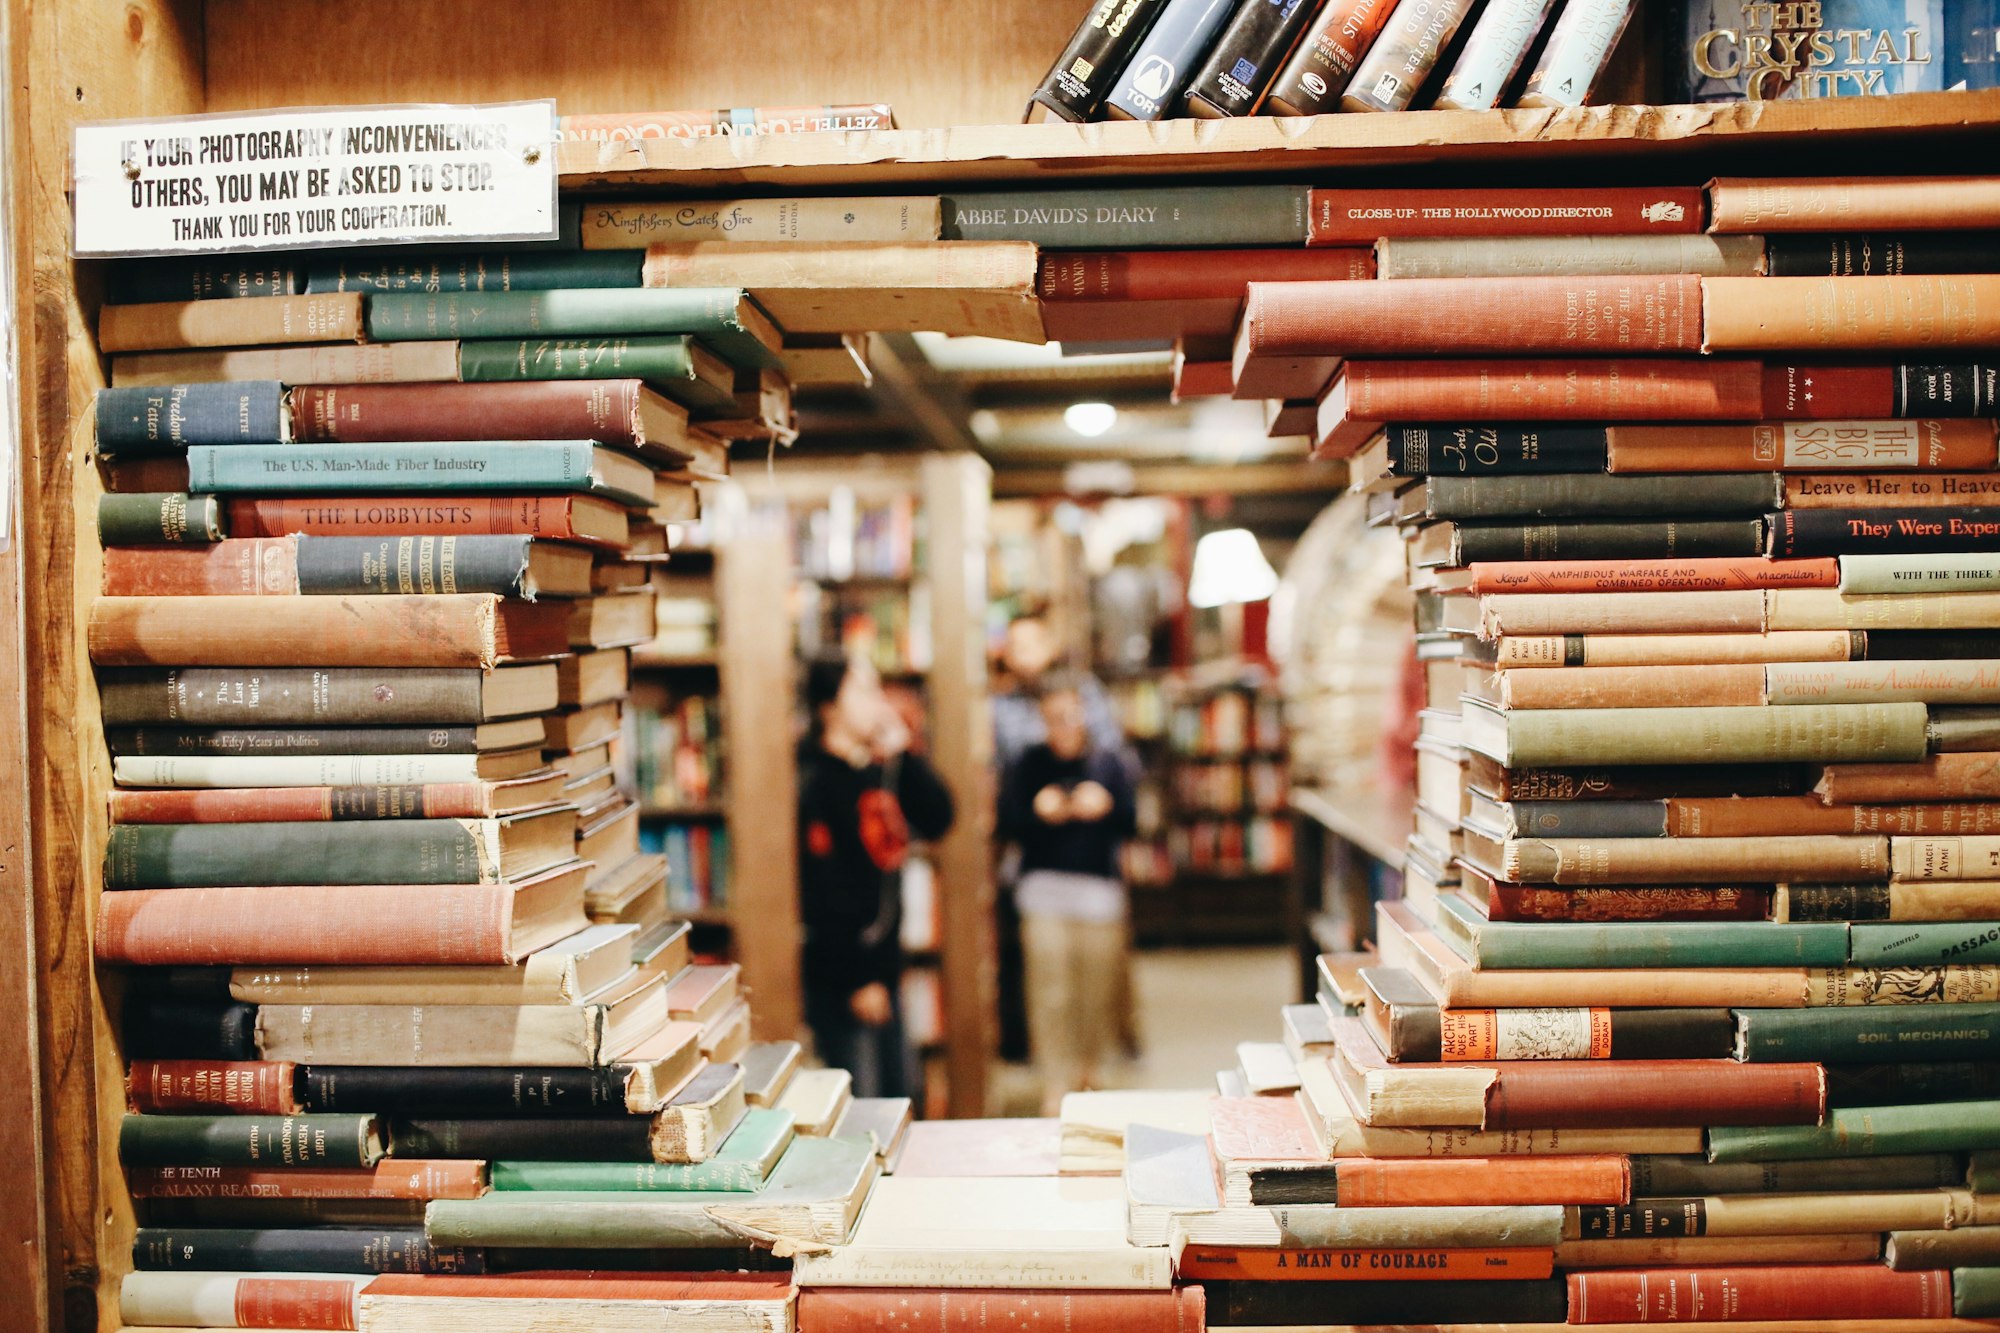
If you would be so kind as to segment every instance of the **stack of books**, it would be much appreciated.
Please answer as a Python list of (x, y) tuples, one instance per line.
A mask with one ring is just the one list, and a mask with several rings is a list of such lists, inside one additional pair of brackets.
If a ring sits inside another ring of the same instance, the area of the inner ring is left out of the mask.
[[(1884, 1320), (1902, 1327), (1992, 1312), (2000, 1210), (1982, 1154), (2000, 1141), (2000, 513), (1995, 431), (2000, 279), (1951, 271), (1993, 262), (1952, 201), (1992, 181), (1717, 181), (1703, 204), (1717, 250), (1757, 227), (1762, 255), (1817, 251), (1848, 274), (1719, 277), (1652, 269), (1647, 246), (1576, 240), (1564, 274), (1251, 286), (1238, 349), (1248, 359), (1333, 368), (1317, 417), (1322, 452), (1349, 458), (1352, 483), (1405, 537), (1427, 688), (1417, 758), (1418, 809), (1400, 899), (1378, 907), (1379, 957), (1348, 975), (1326, 959), (1321, 1013), (1287, 1015), (1299, 1092), (1275, 1108), (1251, 1060), (1239, 1074), (1248, 1096), (1214, 1119), (1225, 1197), (1414, 1208), (1398, 1243), (1434, 1247), (1439, 1276), (1402, 1300), (1399, 1318), (1592, 1323), (1667, 1319)], [(1450, 1230), (1466, 1208), (1510, 1206), (1498, 1229)], [(1361, 1240), (1288, 1226), (1287, 1238), (1312, 1236), (1345, 1264)], [(1864, 234), (1796, 239), (1780, 233), (1831, 218)], [(1515, 1245), (1497, 1260), (1458, 1252)]]
[[(115, 379), (96, 404), (103, 584), (87, 629), (114, 781), (96, 952), (120, 1001), (129, 1106), (118, 1148), (140, 1216), (120, 1313), (128, 1325), (422, 1328), (447, 1302), (529, 1298), (744, 1306), (789, 1321), (785, 1280), (705, 1277), (759, 1263), (753, 1239), (838, 1240), (909, 1116), (908, 1102), (852, 1103), (844, 1071), (799, 1073), (796, 1043), (754, 1044), (736, 967), (692, 960), (686, 924), (669, 918), (666, 857), (640, 852), (627, 727), (628, 650), (656, 632), (648, 562), (665, 558), (666, 525), (695, 517), (695, 481), (725, 472), (727, 439), (787, 431), (775, 327), (740, 289), (639, 290), (640, 255), (566, 249), (477, 255), (303, 256), (134, 265), (116, 271), (99, 330)], [(636, 1278), (594, 1294), (491, 1275), (556, 1268), (653, 1268), (671, 1244), (680, 1278)], [(387, 1272), (402, 1283), (372, 1294), (366, 1277)]]

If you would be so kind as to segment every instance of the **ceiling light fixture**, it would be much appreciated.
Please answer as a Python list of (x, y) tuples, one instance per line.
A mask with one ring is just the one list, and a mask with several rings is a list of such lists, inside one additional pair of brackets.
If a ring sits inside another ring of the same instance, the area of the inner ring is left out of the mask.
[(1117, 410), (1112, 404), (1099, 401), (1087, 401), (1070, 404), (1063, 412), (1064, 423), (1075, 433), (1086, 438), (1095, 438), (1103, 435), (1110, 430), (1117, 420)]

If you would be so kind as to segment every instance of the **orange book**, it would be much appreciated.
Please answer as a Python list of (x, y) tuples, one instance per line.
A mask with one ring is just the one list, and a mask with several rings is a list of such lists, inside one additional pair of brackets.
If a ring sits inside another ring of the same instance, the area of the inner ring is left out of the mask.
[(1511, 592), (1569, 593), (1698, 591), (1702, 592), (1795, 587), (1837, 587), (1839, 580), (1838, 560), (1830, 557), (1781, 560), (1750, 557), (1717, 557), (1674, 560), (1601, 560), (1472, 562), (1462, 577), (1445, 579), (1451, 589), (1480, 595)]
[[(1823, 350), (1884, 352), (1905, 350), (1937, 353), (1949, 348), (1988, 348), (2000, 344), (2000, 275), (1903, 275), (1858, 277), (1766, 277), (1702, 279), (1704, 349), (1721, 352), (1802, 351)], [(1355, 287), (1404, 285), (1356, 283)]]
[(1341, 1207), (1416, 1207), (1484, 1205), (1622, 1203), (1629, 1200), (1631, 1183), (1628, 1158), (1613, 1154), (1484, 1158), (1350, 1158), (1335, 1162), (1336, 1200)]
[(1495, 689), (1473, 691), (1508, 709), (1538, 710), (1551, 709), (1722, 706), (1761, 706), (1766, 702), (1765, 669), (1761, 664), (1724, 663), (1687, 666), (1665, 671), (1653, 665), (1530, 667), (1509, 669), (1494, 676)]
[(1716, 178), (1709, 183), (1710, 233), (1827, 232), (1984, 229), (2000, 211), (2000, 176), (1971, 176), (1748, 178)]
[(133, 1197), (160, 1198), (413, 1199), (467, 1199), (481, 1197), (487, 1190), (487, 1164), (483, 1160), (383, 1158), (375, 1166), (359, 1168), (170, 1166), (129, 1167), (124, 1170), (128, 1188)]
[(528, 603), (484, 594), (439, 594), (416, 596), (389, 594), (257, 599), (229, 596), (101, 597), (92, 604), (88, 632), (90, 659), (96, 665), (249, 665), (490, 667), (505, 662), (554, 658), (568, 651), (569, 602)]
[(1815, 790), (1820, 799), (1832, 804), (2000, 799), (2000, 752), (1958, 752), (1934, 754), (1916, 762), (1835, 764), (1827, 765)]
[(1176, 1265), (1179, 1278), (1191, 1280), (1363, 1280), (1538, 1279), (1552, 1276), (1554, 1250), (1541, 1248), (1443, 1249), (1407, 1248), (1373, 1249), (1265, 1248), (1188, 1245)]
[(1904, 420), (1807, 420), (1737, 423), (1610, 426), (1607, 469), (1612, 473), (1753, 472), (1893, 468), (1936, 470), (1992, 469), (1996, 460), (1996, 422), (1972, 419), (1908, 419)]
[(1784, 509), (1976, 507), (2000, 506), (2000, 476), (1990, 472), (1912, 475), (1871, 473), (1793, 474), (1782, 477)]

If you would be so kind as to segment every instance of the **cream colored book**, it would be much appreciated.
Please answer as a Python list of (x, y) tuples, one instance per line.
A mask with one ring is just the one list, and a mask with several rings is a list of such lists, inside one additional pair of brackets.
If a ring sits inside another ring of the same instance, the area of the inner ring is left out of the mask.
[(922, 1289), (944, 1287), (1046, 1289), (1166, 1290), (1172, 1285), (1171, 1254), (1166, 1248), (1135, 1248), (1125, 1240), (1126, 1202), (1123, 1182), (1116, 1178), (1016, 1177), (912, 1178), (889, 1176), (879, 1180), (848, 1245), (796, 1256), (793, 1279), (798, 1286), (853, 1286)]
[(1299, 1085), (1295, 1059), (1283, 1042), (1242, 1042), (1237, 1045), (1238, 1070), (1248, 1093), (1255, 1095), (1295, 1091)]
[(511, 966), (248, 966), (231, 969), (229, 988), (233, 1000), (264, 1005), (425, 1005), (430, 1006), (579, 1005), (635, 970), (631, 950), (640, 928), (633, 925), (591, 925)]
[[(580, 230), (584, 249), (638, 249), (664, 243), (712, 242), (733, 244), (783, 242), (824, 243), (937, 241), (942, 231), (942, 200), (936, 196), (885, 196), (604, 202), (585, 207)], [(751, 285), (731, 281), (728, 286)]]
[(746, 1114), (741, 1067), (729, 1064), (705, 1064), (654, 1113), (649, 1140), (654, 1161), (670, 1163), (706, 1162)]
[[(1972, 1224), (1979, 1213), (1970, 1190), (1931, 1189), (1900, 1191), (1839, 1192), (1710, 1196), (1700, 1200), (1705, 1237), (1742, 1237), (1857, 1233), (1863, 1229), (1941, 1229)], [(1566, 1209), (1565, 1240), (1582, 1240), (1577, 1210)], [(1676, 1212), (1687, 1201), (1674, 1200)]]
[(1835, 589), (1776, 589), (1766, 591), (1766, 627), (1771, 630), (1838, 629), (1987, 629), (2000, 627), (2000, 592), (1919, 592), (1889, 596), (1852, 596)]
[(1901, 881), (2000, 881), (2000, 835), (1900, 837), (1891, 839), (1890, 864), (1892, 878)]
[(1296, 1205), (1228, 1209), (1188, 1216), (1175, 1224), (1174, 1249), (1190, 1244), (1316, 1248), (1383, 1248), (1413, 1246), (1432, 1248), (1542, 1247), (1554, 1245), (1562, 1237), (1566, 1211), (1559, 1205), (1401, 1207), (1344, 1208), (1333, 1205)]
[(116, 356), (111, 359), (112, 384), (116, 387), (223, 381), (276, 380), (288, 385), (458, 381), (459, 375), (459, 344), (455, 341), (414, 341), (382, 344), (341, 344), (262, 347), (141, 353)]
[(776, 1104), (778, 1109), (790, 1112), (793, 1116), (797, 1133), (804, 1136), (826, 1136), (847, 1107), (852, 1097), (852, 1075), (844, 1069), (815, 1069), (800, 1072), (794, 1076)]
[(718, 1063), (735, 1062), (749, 1049), (751, 1029), (751, 1008), (747, 998), (739, 997), (717, 1017), (703, 1027), (702, 1050), (707, 1058)]

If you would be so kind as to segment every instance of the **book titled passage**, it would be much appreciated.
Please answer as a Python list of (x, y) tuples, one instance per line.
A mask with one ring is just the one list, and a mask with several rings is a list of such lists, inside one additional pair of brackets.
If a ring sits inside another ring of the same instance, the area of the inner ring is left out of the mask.
[(554, 239), (557, 235), (554, 103), (537, 101), (476, 106), (412, 106), (268, 111), (80, 125), (74, 130), (74, 255), (92, 257), (180, 254), (398, 242)]

